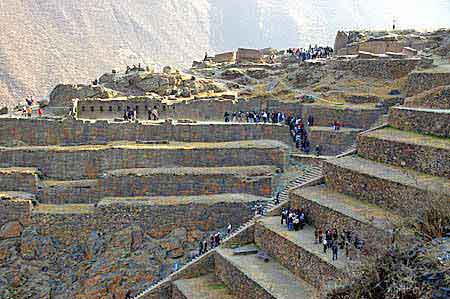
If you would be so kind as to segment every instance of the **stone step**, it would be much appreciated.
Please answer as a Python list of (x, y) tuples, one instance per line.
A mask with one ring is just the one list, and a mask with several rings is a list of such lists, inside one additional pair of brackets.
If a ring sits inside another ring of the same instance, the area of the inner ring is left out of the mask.
[(355, 156), (348, 156), (340, 158), (327, 160), (324, 164), (324, 171), (326, 184), (331, 188), (341, 193), (345, 193), (358, 199), (367, 201), (383, 208), (388, 209), (402, 216), (411, 216), (415, 217), (430, 205), (432, 201), (438, 201), (444, 203), (449, 201), (450, 195), (450, 181), (446, 178), (437, 177), (368, 160)]
[(34, 146), (0, 147), (0, 167), (35, 167), (41, 170), (45, 177), (56, 180), (70, 180), (93, 179), (108, 171), (120, 169), (171, 167), (177, 166), (184, 167), (229, 167), (246, 165), (250, 166), (261, 165), (275, 165), (280, 168), (285, 168), (287, 161), (287, 148), (283, 143), (269, 140), (255, 140), (255, 141), (221, 142), (202, 143), (196, 142), (185, 143), (181, 142), (172, 142), (168, 144), (159, 144), (153, 145), (124, 141), (101, 145), (54, 146)]
[(390, 128), (386, 128), (364, 134), (358, 135), (358, 146), (357, 144), (358, 155), (364, 158), (377, 161), (383, 163), (409, 168), (432, 175), (450, 178), (450, 138), (445, 138), (426, 135)]
[(137, 196), (206, 195), (212, 194), (231, 193), (245, 193), (268, 197), (272, 196), (273, 174), (278, 170), (274, 167), (270, 166), (246, 166), (242, 167), (201, 167), (197, 168), (181, 167), (148, 168), (116, 170), (108, 172), (99, 180), (100, 190), (104, 196), (124, 197)]
[(323, 184), (321, 185), (301, 188), (293, 190), (290, 194), (291, 207), (295, 209), (304, 209), (306, 213), (308, 222), (316, 227), (324, 230), (328, 228), (336, 228), (338, 232), (349, 231), (357, 233), (359, 238), (365, 240), (366, 248), (370, 254), (370, 250), (384, 249), (392, 243), (394, 228), (397, 223), (401, 223), (402, 218), (384, 209), (349, 196), (335, 191)]
[(237, 298), (242, 299), (308, 299), (316, 297), (316, 292), (313, 287), (304, 281), (296, 277), (272, 258), (267, 263), (256, 254), (246, 255), (234, 255), (232, 249), (224, 248), (218, 248), (215, 257), (215, 272), (217, 277), (225, 283), (225, 284)]
[(38, 176), (39, 172), (36, 168), (20, 167), (10, 167), (6, 168), (0, 168), (0, 191), (18, 191), (30, 193), (36, 194), (37, 190), (37, 185), (39, 180)]
[(255, 243), (270, 255), (275, 257), (280, 264), (285, 267), (297, 277), (304, 280), (325, 293), (331, 288), (336, 287), (348, 279), (348, 271), (356, 262), (352, 262), (343, 255), (343, 252), (339, 251), (337, 260), (332, 261), (332, 253), (329, 248), (325, 254), (323, 251), (323, 245), (319, 244), (315, 244), (314, 232), (314, 228), (306, 225), (302, 230), (296, 231), (288, 231), (286, 225), (282, 225), (280, 216), (274, 217), (265, 217), (256, 223), (255, 232)]
[(64, 181), (44, 180), (40, 182), (39, 190), (37, 196), (40, 203), (49, 204), (86, 204), (98, 202), (102, 195), (99, 191), (98, 184), (98, 180), (84, 180)]
[(217, 279), (217, 277), (213, 274), (208, 274), (196, 278), (176, 280), (173, 284), (172, 295), (172, 299), (234, 299), (236, 298), (224, 284), (224, 283)]
[(406, 131), (415, 131), (419, 133), (435, 135), (443, 137), (450, 137), (450, 109), (431, 109), (421, 108), (399, 107), (391, 107), (389, 115), (389, 124), (398, 129)]

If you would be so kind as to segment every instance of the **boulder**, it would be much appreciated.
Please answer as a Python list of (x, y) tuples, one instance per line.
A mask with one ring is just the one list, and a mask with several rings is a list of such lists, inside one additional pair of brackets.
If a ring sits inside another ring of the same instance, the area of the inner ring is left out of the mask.
[(49, 107), (63, 107), (67, 108), (72, 107), (72, 99), (98, 98), (109, 98), (117, 96), (117, 92), (114, 91), (101, 86), (81, 85), (59, 84), (51, 91), (50, 98)]
[(172, 68), (169, 66), (165, 66), (163, 69), (163, 73), (166, 74), (171, 74), (172, 72)]
[(8, 108), (7, 107), (4, 107), (0, 108), (0, 115), (8, 114)]
[(18, 221), (12, 221), (4, 224), (0, 229), (0, 240), (4, 239), (15, 238), (20, 236), (22, 232), (23, 227), (22, 226)]
[(235, 68), (229, 68), (231, 69), (227, 69), (220, 74), (220, 76), (222, 79), (231, 80), (237, 79), (242, 77), (246, 75), (244, 73), (242, 70)]
[(346, 32), (342, 31), (338, 31), (336, 36), (334, 46), (334, 50), (337, 51), (341, 49), (346, 47), (349, 42), (349, 36)]

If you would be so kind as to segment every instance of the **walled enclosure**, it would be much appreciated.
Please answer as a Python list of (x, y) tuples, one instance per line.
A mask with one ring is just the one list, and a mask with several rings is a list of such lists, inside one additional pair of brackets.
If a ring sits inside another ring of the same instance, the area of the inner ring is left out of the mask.
[(383, 109), (352, 107), (328, 106), (316, 104), (307, 104), (299, 102), (285, 102), (274, 99), (262, 99), (242, 100), (212, 99), (192, 100), (179, 103), (172, 103), (168, 105), (155, 100), (144, 98), (125, 98), (121, 99), (94, 99), (76, 100), (74, 103), (78, 119), (123, 119), (123, 112), (127, 106), (138, 111), (137, 115), (138, 119), (148, 120), (148, 113), (145, 108), (157, 106), (160, 113), (160, 118), (224, 121), (224, 112), (253, 111), (259, 111), (263, 110), (272, 111), (279, 111), (283, 112), (287, 115), (301, 115), (305, 120), (310, 115), (314, 116), (316, 125), (321, 126), (329, 126), (336, 120), (352, 128), (369, 128), (372, 123), (376, 121), (383, 112)]

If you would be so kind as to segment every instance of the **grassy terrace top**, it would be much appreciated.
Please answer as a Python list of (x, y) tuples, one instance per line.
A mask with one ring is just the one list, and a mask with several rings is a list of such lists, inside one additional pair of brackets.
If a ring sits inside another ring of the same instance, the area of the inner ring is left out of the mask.
[(322, 131), (329, 132), (342, 133), (359, 132), (363, 130), (359, 129), (353, 128), (342, 127), (337, 131), (335, 130), (331, 127), (317, 126), (310, 127), (311, 132), (312, 131)]
[(33, 214), (91, 214), (95, 212), (95, 206), (92, 204), (66, 204), (62, 205), (48, 204), (40, 204), (32, 209)]
[(425, 135), (413, 132), (400, 130), (388, 127), (383, 129), (372, 131), (365, 134), (364, 135), (370, 138), (375, 138), (393, 142), (405, 143), (423, 146), (428, 146), (443, 149), (450, 150), (450, 139), (448, 138)]
[(144, 197), (125, 197), (117, 198), (115, 197), (102, 199), (98, 204), (99, 207), (104, 206), (108, 206), (112, 204), (127, 205), (161, 206), (182, 205), (194, 204), (213, 205), (219, 203), (246, 203), (267, 200), (267, 198), (260, 197), (248, 194), (219, 194), (215, 195), (184, 196), (166, 196)]
[(7, 168), (0, 168), (0, 175), (19, 173), (22, 174), (31, 174), (31, 175), (39, 173), (37, 172), (39, 171), (35, 168), (21, 167), (11, 167)]
[(450, 114), (450, 109), (437, 109), (425, 108), (407, 107), (391, 107), (394, 109), (405, 110), (421, 112), (432, 113), (446, 114)]
[(163, 175), (182, 176), (187, 175), (191, 176), (200, 175), (202, 176), (207, 175), (239, 175), (252, 177), (254, 176), (269, 175), (275, 172), (277, 168), (273, 166), (267, 166), (264, 165), (260, 166), (231, 167), (172, 167), (150, 168), (119, 169), (107, 172), (108, 175), (116, 176), (143, 175), (141, 176), (154, 175)]
[(182, 150), (205, 149), (248, 149), (257, 148), (262, 149), (287, 148), (284, 144), (278, 141), (270, 140), (252, 140), (248, 141), (218, 142), (171, 142), (167, 144), (144, 144), (128, 141), (122, 141), (107, 143), (109, 144), (66, 146), (61, 145), (39, 146), (29, 146), (7, 147), (0, 147), (0, 151), (5, 150), (36, 151), (72, 152), (79, 151), (90, 151), (114, 149), (145, 150)]
[(12, 191), (0, 191), (0, 200), (18, 201), (25, 200), (31, 200), (35, 198), (36, 197), (32, 194), (24, 192)]

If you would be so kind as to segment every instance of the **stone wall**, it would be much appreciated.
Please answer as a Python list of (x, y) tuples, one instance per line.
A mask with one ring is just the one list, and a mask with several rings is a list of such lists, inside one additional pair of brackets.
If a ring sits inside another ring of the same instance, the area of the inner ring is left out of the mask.
[(200, 145), (197, 149), (193, 145), (177, 146), (150, 146), (134, 144), (119, 146), (107, 146), (69, 147), (19, 148), (0, 148), (0, 165), (8, 166), (37, 167), (48, 178), (60, 180), (74, 180), (96, 178), (104, 172), (116, 169), (143, 168), (151, 168), (173, 166), (196, 167), (209, 167), (250, 165), (274, 165), (282, 169), (286, 167), (287, 157), (287, 147), (277, 142), (264, 141), (261, 145), (242, 142), (243, 143), (217, 145), (209, 147)]
[(36, 197), (40, 203), (49, 204), (73, 204), (77, 203), (84, 204), (97, 202), (101, 196), (98, 186), (98, 180), (82, 180), (80, 181), (46, 181), (41, 183), (41, 187)]
[(387, 52), (401, 53), (403, 48), (406, 45), (402, 42), (401, 42), (394, 40), (371, 40), (369, 41), (363, 42), (359, 44), (359, 51), (372, 52), (370, 53), (380, 54), (384, 54)]
[(377, 109), (351, 108), (344, 106), (327, 106), (315, 104), (304, 104), (301, 113), (303, 119), (307, 119), (309, 115), (314, 115), (314, 126), (331, 127), (334, 121), (338, 121), (345, 127), (367, 129), (371, 127), (380, 117), (383, 113), (383, 109)]
[(280, 235), (266, 228), (260, 224), (256, 224), (255, 231), (255, 243), (259, 246), (267, 251), (269, 255), (275, 257), (278, 262), (298, 277), (300, 277), (318, 289), (325, 291), (324, 286), (331, 281), (342, 281), (346, 279), (346, 274), (341, 270), (326, 261), (321, 259), (318, 255), (314, 254), (299, 246)]
[(421, 62), (421, 60), (417, 58), (409, 58), (407, 59), (358, 59), (336, 60), (330, 62), (334, 69), (342, 71), (350, 71), (355, 74), (364, 77), (369, 77), (392, 80), (401, 78), (407, 75), (417, 67)]
[(380, 138), (376, 138), (364, 134), (357, 137), (357, 145), (358, 155), (367, 159), (374, 160), (383, 163), (407, 168), (437, 176), (446, 177), (450, 177), (450, 149), (443, 147), (433, 147), (418, 143), (408, 143), (392, 140), (385, 140)]
[(268, 197), (272, 196), (272, 173), (276, 170), (271, 167), (259, 167), (251, 170), (241, 167), (231, 170), (228, 168), (164, 168), (123, 170), (113, 171), (109, 172), (99, 180), (99, 188), (101, 193), (105, 196), (123, 197), (146, 196), (155, 196), (159, 195), (164, 196), (177, 195), (182, 196), (207, 194), (236, 193), (251, 194)]
[(234, 265), (228, 260), (219, 254), (215, 254), (215, 274), (220, 280), (224, 282), (226, 286), (230, 289), (233, 294), (235, 294), (237, 299), (274, 299), (274, 297), (267, 291), (259, 285), (249, 278)]
[[(359, 172), (353, 171), (325, 161), (323, 164), (323, 172), (325, 176), (325, 182), (331, 188), (337, 191), (385, 208), (398, 214), (407, 217), (416, 217), (434, 202), (444, 202), (448, 201), (448, 194), (442, 194), (432, 189), (427, 190), (416, 185), (408, 183), (401, 184), (391, 180), (375, 177)], [(427, 197), (427, 201), (423, 200)]]
[(289, 144), (290, 137), (286, 126), (278, 124), (181, 124), (173, 124), (169, 122), (161, 124), (123, 123), (100, 121), (91, 122), (66, 119), (62, 120), (7, 118), (0, 118), (0, 144), (9, 146), (18, 144), (37, 145), (101, 144), (109, 142), (127, 140), (131, 141), (142, 140), (164, 140), (194, 142), (219, 142), (243, 140), (278, 140)]
[(446, 110), (437, 110), (417, 109), (411, 108), (411, 109), (400, 107), (391, 107), (389, 115), (389, 124), (398, 129), (406, 131), (414, 131), (419, 133), (439, 136), (444, 137), (450, 137), (450, 113)]
[(37, 183), (38, 179), (37, 170), (32, 168), (0, 168), (0, 191), (19, 191), (33, 193), (33, 194), (37, 192)]
[(307, 199), (301, 193), (294, 190), (289, 193), (289, 198), (291, 203), (291, 207), (295, 209), (303, 209), (306, 211), (308, 222), (316, 227), (320, 227), (324, 229), (331, 228), (336, 228), (338, 232), (349, 231), (357, 232), (358, 236), (365, 241), (365, 249), (370, 256), (379, 253), (379, 249), (385, 250), (391, 244), (392, 238), (391, 234), (386, 230), (379, 228), (377, 228), (376, 223), (370, 223), (369, 221), (361, 220), (356, 216), (349, 216), (332, 208)]
[[(133, 100), (135, 99), (120, 100), (114, 99), (110, 100), (88, 99), (77, 102), (77, 115), (79, 119), (113, 119), (118, 118), (123, 119), (123, 110), (128, 106), (138, 110), (137, 117), (142, 120), (148, 120), (147, 107), (157, 106), (160, 113), (161, 118), (165, 119), (169, 118), (176, 119), (188, 119), (206, 121), (224, 121), (224, 112), (253, 111), (259, 111), (263, 110), (272, 111), (279, 111), (283, 112), (287, 115), (296, 115), (301, 114), (305, 116), (311, 113), (315, 115), (322, 125), (328, 126), (337, 118), (343, 122), (345, 122), (352, 126), (362, 128), (369, 127), (373, 121), (380, 113), (381, 109), (355, 108), (357, 107), (346, 108), (313, 104), (306, 104), (296, 101), (289, 102), (272, 99), (254, 98), (247, 100), (241, 99), (237, 100), (221, 99), (200, 99), (174, 103), (169, 105), (165, 104), (157, 103), (153, 100)], [(82, 108), (84, 105), (84, 112)]]
[(426, 71), (418, 72), (413, 72), (409, 74), (405, 87), (405, 92), (407, 96), (413, 96), (436, 87), (440, 86), (449, 85), (450, 83), (450, 72), (444, 71), (435, 70), (431, 69)]
[(13, 198), (0, 194), (0, 216), (1, 214), (0, 223), (0, 227), (5, 224), (12, 221), (16, 221), (23, 225), (29, 225), (31, 221), (31, 211), (32, 205), (30, 200), (21, 199)]
[(347, 150), (355, 143), (356, 137), (360, 130), (343, 129), (336, 131), (331, 128), (315, 127), (310, 128), (309, 136), (312, 150), (316, 144), (321, 146), (321, 155), (336, 155), (341, 153)]
[(226, 62), (227, 63), (231, 63), (235, 62), (236, 58), (236, 53), (234, 52), (226, 52), (224, 53), (216, 54), (213, 59), (215, 63), (222, 63)]
[(256, 49), (248, 49), (240, 48), (237, 50), (236, 57), (236, 61), (239, 63), (248, 61), (258, 63), (262, 62), (263, 56), (262, 52), (260, 50)]

